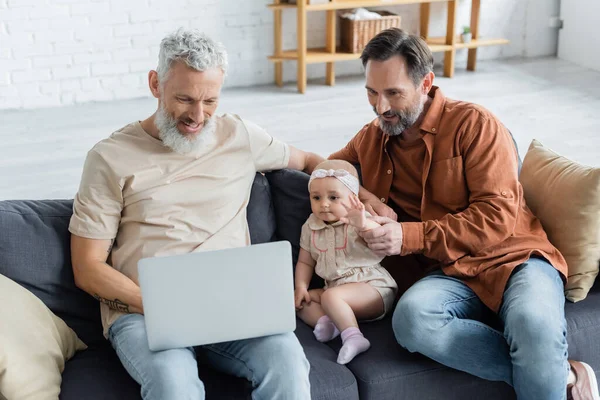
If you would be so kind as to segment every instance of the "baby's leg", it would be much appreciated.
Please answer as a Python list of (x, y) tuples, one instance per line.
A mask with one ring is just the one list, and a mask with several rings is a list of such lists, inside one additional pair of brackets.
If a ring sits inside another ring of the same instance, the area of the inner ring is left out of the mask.
[(380, 294), (375, 288), (366, 283), (350, 283), (328, 289), (321, 296), (321, 305), (324, 311), (331, 319), (341, 332), (343, 344), (338, 356), (338, 363), (345, 364), (349, 362), (357, 355), (365, 351), (370, 347), (370, 343), (362, 334), (358, 328), (357, 319), (373, 319), (381, 315), (384, 311), (384, 304)]
[(302, 309), (298, 311), (298, 315), (305, 323), (314, 328), (313, 332), (317, 340), (321, 342), (326, 342), (331, 340), (338, 336), (340, 332), (322, 309), (321, 304), (321, 295), (324, 290), (322, 289), (309, 290), (309, 294), (311, 297), (311, 301), (310, 305), (304, 305)]
[(298, 317), (309, 326), (314, 327), (317, 323), (320, 318), (325, 315), (320, 303), (321, 303), (321, 294), (323, 293), (323, 289), (313, 289), (308, 291), (311, 298), (311, 303), (309, 304), (304, 303), (302, 309), (297, 312)]
[(323, 309), (341, 331), (351, 327), (358, 327), (357, 320), (367, 320), (376, 318), (382, 315), (384, 311), (384, 305), (382, 297), (376, 289), (367, 283), (349, 283), (333, 287), (326, 290), (321, 294), (320, 302)]

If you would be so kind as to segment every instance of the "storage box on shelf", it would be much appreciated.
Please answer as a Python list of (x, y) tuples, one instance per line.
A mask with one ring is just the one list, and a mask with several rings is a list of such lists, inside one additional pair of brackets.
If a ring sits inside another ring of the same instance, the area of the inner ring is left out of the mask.
[(380, 19), (357, 20), (353, 20), (346, 18), (340, 18), (341, 28), (341, 46), (343, 50), (349, 53), (357, 53), (361, 52), (369, 41), (378, 33), (386, 29), (393, 28), (400, 28), (401, 20), (401, 16), (385, 11), (379, 11)]

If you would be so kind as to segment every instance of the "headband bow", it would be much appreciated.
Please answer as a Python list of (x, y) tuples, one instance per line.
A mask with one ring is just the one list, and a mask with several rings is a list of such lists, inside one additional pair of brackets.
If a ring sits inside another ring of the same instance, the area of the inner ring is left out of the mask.
[(311, 175), (309, 182), (309, 188), (311, 183), (315, 179), (319, 179), (329, 177), (333, 177), (337, 179), (345, 185), (351, 191), (358, 196), (359, 190), (359, 180), (347, 171), (342, 169), (333, 170), (333, 169), (326, 170), (324, 169), (316, 169)]

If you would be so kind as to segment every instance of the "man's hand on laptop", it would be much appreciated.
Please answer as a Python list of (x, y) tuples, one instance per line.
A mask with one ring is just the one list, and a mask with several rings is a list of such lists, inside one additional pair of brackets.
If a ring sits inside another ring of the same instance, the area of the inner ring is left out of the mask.
[(297, 287), (294, 292), (295, 306), (296, 310), (299, 310), (303, 308), (303, 303), (310, 304), (311, 300), (311, 298), (307, 288), (305, 287)]

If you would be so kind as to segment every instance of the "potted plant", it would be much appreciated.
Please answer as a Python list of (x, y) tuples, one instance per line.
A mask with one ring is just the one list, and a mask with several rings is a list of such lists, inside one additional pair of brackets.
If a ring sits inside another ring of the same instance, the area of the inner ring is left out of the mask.
[(461, 38), (463, 43), (470, 43), (472, 39), (472, 34), (471, 30), (469, 26), (464, 26), (463, 29), (463, 33), (461, 34)]

